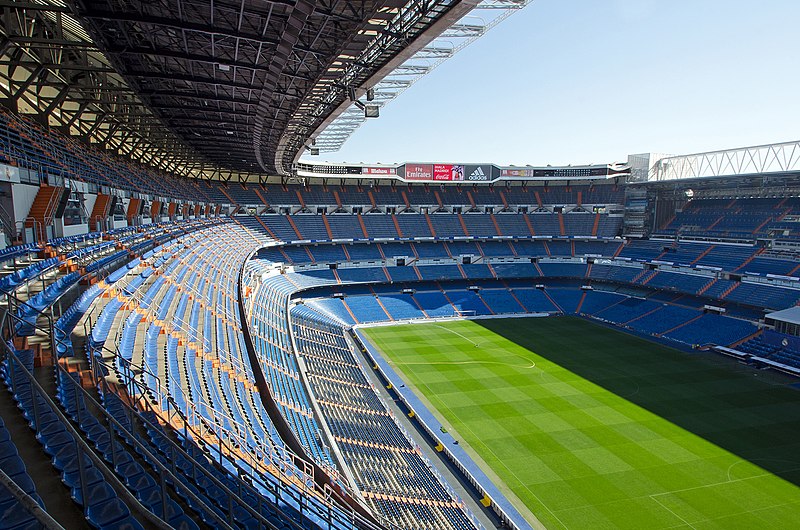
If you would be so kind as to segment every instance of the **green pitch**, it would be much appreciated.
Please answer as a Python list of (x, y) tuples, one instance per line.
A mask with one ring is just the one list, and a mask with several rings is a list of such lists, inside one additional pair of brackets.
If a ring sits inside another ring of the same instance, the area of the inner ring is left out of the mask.
[(427, 401), (436, 413), (499, 480), (499, 487), (508, 488), (548, 529), (765, 528), (800, 528), (800, 391), (775, 383), (775, 378), (709, 355), (690, 355), (576, 318), (528, 318), (419, 324), (367, 329), (367, 335)]

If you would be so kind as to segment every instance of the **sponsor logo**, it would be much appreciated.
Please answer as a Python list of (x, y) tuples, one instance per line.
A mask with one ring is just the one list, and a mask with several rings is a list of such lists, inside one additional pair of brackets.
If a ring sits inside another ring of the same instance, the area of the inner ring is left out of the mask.
[(380, 167), (362, 167), (362, 174), (371, 175), (392, 175), (396, 174), (396, 168)]
[(448, 181), (452, 179), (451, 173), (453, 165), (439, 164), (434, 164), (433, 169), (433, 179), (437, 181)]
[(487, 178), (481, 167), (477, 167), (470, 175), (470, 179), (473, 180), (484, 180)]
[(460, 165), (440, 164), (434, 164), (433, 169), (433, 180), (440, 181), (464, 181), (464, 166)]
[(501, 170), (501, 177), (534, 177), (534, 170), (530, 169), (505, 169)]
[(408, 180), (433, 180), (433, 166), (429, 164), (407, 164), (405, 167), (405, 178)]
[(468, 181), (486, 181), (490, 180), (491, 169), (489, 167), (479, 166), (468, 166), (467, 169), (467, 177), (466, 177)]

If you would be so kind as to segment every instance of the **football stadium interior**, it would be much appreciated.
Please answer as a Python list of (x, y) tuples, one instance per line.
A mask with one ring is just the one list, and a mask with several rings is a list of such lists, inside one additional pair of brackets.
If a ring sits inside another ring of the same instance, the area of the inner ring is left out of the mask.
[[(578, 166), (517, 167), (486, 163), (335, 164), (311, 162), (299, 156), (337, 150), (361, 124), (427, 72), (526, 4), (527, 0), (223, 1), (14, 0), (0, 3), (0, 309), (3, 337), (0, 402), (0, 528), (263, 528), (267, 529), (796, 528), (800, 525), (800, 183), (800, 141), (685, 155), (632, 154), (624, 162)], [(467, 16), (477, 10), (487, 13), (481, 26)]]

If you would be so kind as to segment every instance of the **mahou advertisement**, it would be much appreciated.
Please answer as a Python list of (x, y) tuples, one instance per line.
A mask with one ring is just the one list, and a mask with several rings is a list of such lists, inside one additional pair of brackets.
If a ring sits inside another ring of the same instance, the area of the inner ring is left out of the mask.
[(362, 174), (369, 175), (396, 175), (396, 169), (391, 167), (362, 167)]

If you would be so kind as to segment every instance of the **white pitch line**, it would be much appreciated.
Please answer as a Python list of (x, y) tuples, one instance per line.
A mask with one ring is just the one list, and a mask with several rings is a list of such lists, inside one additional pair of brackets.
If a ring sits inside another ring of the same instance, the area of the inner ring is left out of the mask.
[[(481, 445), (514, 477), (520, 485), (530, 493), (533, 497), (564, 529), (569, 530), (569, 528), (539, 497), (536, 493), (531, 490), (503, 460), (498, 457), (488, 444), (484, 443), (480, 437), (465, 423), (457, 418), (458, 416), (447, 403), (437, 397), (431, 391), (430, 387), (427, 383), (421, 382), (427, 389), (430, 395), (434, 396), (435, 400), (439, 402), (441, 406), (448, 410), (456, 420), (461, 421), (461, 425), (475, 437), (475, 441)], [(479, 454), (477, 456), (482, 460), (485, 465), (491, 468)], [(532, 510), (529, 511), (536, 517)], [(454, 430), (458, 433), (458, 428)], [(537, 522), (541, 523), (537, 518)], [(510, 492), (513, 494), (513, 490)]]
[(668, 511), (677, 518), (681, 520), (685, 525), (687, 525), (691, 528), (696, 530), (696, 527), (689, 522), (671, 509), (658, 500), (655, 495), (650, 495), (649, 497), (662, 507)]
[[(669, 491), (651, 494), (650, 497), (669, 495), (689, 491), (718, 486), (746, 481), (758, 478), (775, 475), (769, 471), (761, 474), (735, 479), (728, 480), (719, 482), (691, 487)], [(797, 471), (798, 469), (785, 470), (789, 472)]]
[(476, 348), (480, 345), (479, 344), (460, 333), (454, 330), (448, 328), (439, 324), (434, 324), (434, 326), (454, 334), (473, 344)]
[(521, 368), (528, 369), (533, 368), (537, 365), (532, 360), (519, 356), (520, 357), (530, 362), (532, 364), (526, 366), (520, 365), (515, 365), (510, 363), (499, 361), (482, 361), (478, 360), (472, 361), (449, 361), (427, 362), (414, 362), (394, 361), (394, 365), (405, 366), (423, 365), (427, 366), (434, 365), (452, 365), (491, 364), (501, 365), (516, 368)]

